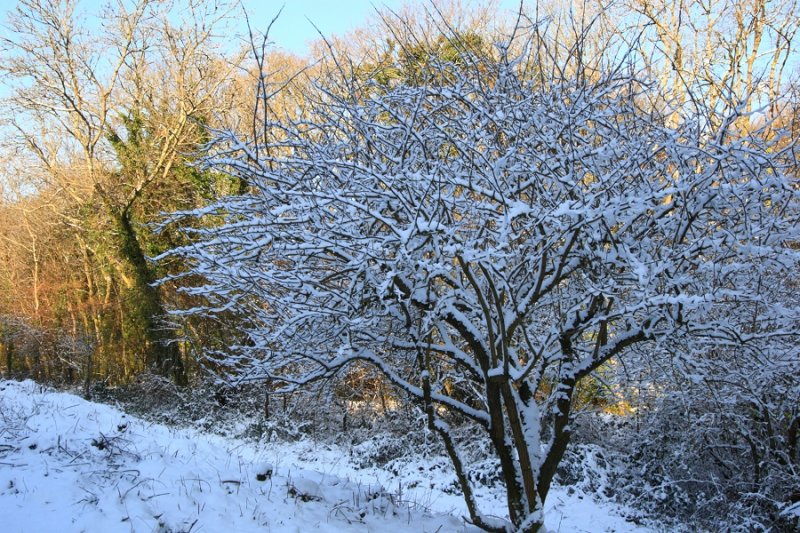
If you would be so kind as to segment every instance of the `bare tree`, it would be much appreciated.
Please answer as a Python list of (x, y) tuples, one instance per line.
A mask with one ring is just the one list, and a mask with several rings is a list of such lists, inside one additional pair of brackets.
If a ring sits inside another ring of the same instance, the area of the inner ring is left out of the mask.
[(630, 27), (625, 30), (632, 45), (634, 37), (641, 57), (657, 77), (669, 105), (677, 111), (689, 105), (715, 110), (722, 108), (742, 114), (740, 125), (750, 120), (751, 112), (767, 113), (773, 118), (782, 111), (781, 97), (788, 77), (793, 76), (790, 65), (798, 58), (794, 39), (800, 27), (800, 10), (793, 0), (687, 0), (664, 2), (660, 0), (625, 0), (606, 12), (605, 26), (619, 26), (621, 20), (630, 20)]
[[(175, 183), (176, 172), (204, 140), (204, 126), (214, 122), (214, 107), (227, 98), (228, 80), (237, 69), (242, 56), (223, 51), (214, 34), (231, 19), (231, 5), (191, 1), (182, 3), (183, 21), (170, 18), (170, 4), (148, 0), (114, 2), (92, 21), (100, 27), (92, 31), (73, 0), (22, 0), (10, 17), (9, 36), (2, 44), (9, 56), (0, 66), (0, 70), (16, 83), (6, 111), (15, 116), (13, 143), (36, 158), (47, 187), (70, 199), (69, 208), (56, 214), (77, 233), (89, 295), (94, 298), (98, 264), (107, 263), (118, 270), (114, 279), (104, 272), (107, 297), (116, 283), (135, 293), (137, 321), (143, 325), (145, 365), (185, 383), (185, 369), (173, 334), (162, 324), (165, 315), (162, 295), (153, 284), (157, 276), (149, 263), (141, 222), (150, 222), (162, 209), (183, 205)], [(100, 340), (102, 327), (95, 321), (95, 334)], [(96, 242), (100, 233), (109, 244)]]

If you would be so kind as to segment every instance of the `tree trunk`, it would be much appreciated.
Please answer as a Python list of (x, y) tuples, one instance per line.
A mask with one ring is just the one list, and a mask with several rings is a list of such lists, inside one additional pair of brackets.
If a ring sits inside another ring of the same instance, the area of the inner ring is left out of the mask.
[(135, 290), (139, 303), (138, 310), (144, 325), (146, 342), (146, 365), (160, 374), (171, 377), (177, 385), (187, 385), (187, 377), (178, 345), (165, 329), (159, 326), (159, 320), (166, 315), (157, 286), (152, 286), (155, 280), (130, 219), (128, 212), (116, 213), (116, 220), (122, 241), (121, 254), (132, 269)]
[[(84, 273), (84, 280), (86, 284), (86, 306), (81, 312), (84, 325), (84, 332), (94, 331), (96, 349), (100, 350), (102, 346), (102, 333), (97, 314), (95, 310), (95, 300), (96, 294), (93, 273), (93, 267), (91, 263), (89, 250), (83, 239), (78, 238), (82, 254)], [(86, 350), (84, 365), (84, 378), (83, 391), (84, 397), (88, 400), (90, 396), (91, 381), (94, 373), (94, 362), (95, 350)], [(89, 315), (91, 315), (91, 321), (92, 329), (90, 329), (90, 319)]]
[(12, 340), (6, 336), (3, 343), (4, 349), (5, 350), (6, 366), (7, 371), (6, 378), (9, 379), (13, 378), (14, 345)]
[(562, 393), (556, 402), (552, 425), (552, 443), (540, 469), (537, 489), (540, 498), (543, 503), (549, 491), (558, 465), (561, 461), (571, 438), (571, 431), (569, 427), (572, 396), (576, 386), (576, 381), (572, 378), (563, 378), (558, 385)]

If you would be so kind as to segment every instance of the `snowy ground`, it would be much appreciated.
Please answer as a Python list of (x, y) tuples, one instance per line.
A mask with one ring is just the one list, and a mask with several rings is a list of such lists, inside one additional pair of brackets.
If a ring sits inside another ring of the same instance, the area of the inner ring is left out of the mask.
[[(465, 507), (459, 496), (439, 489), (449, 484), (449, 474), (422, 461), (394, 474), (377, 469), (357, 469), (345, 449), (318, 445), (308, 441), (261, 446), (191, 430), (169, 428), (132, 417), (110, 406), (85, 401), (74, 395), (47, 391), (33, 382), (0, 381), (0, 530), (7, 532), (215, 532), (374, 531), (397, 532), (455, 532), (475, 530), (464, 524)], [(546, 527), (555, 532), (639, 532), (652, 531), (626, 522), (618, 505), (594, 503), (590, 497), (576, 492), (571, 495), (557, 486), (547, 500)], [(485, 490), (479, 494), (485, 509), (501, 517), (504, 507), (498, 495)]]

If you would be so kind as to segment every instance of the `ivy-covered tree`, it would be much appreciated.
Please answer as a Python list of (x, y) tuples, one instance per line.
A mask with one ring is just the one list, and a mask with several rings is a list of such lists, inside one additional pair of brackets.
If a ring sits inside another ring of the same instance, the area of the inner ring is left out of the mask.
[[(174, 19), (168, 3), (140, 0), (115, 4), (86, 14), (83, 5), (71, 0), (24, 0), (9, 13), (8, 28), (0, 40), (6, 56), (0, 66), (10, 93), (1, 106), (8, 125), (4, 142), (29, 162), (28, 173), (36, 178), (26, 187), (48, 201), (54, 234), (63, 245), (56, 260), (47, 264), (51, 280), (48, 298), (65, 300), (45, 318), (60, 328), (79, 330), (93, 338), (96, 353), (83, 364), (86, 383), (99, 378), (129, 379), (144, 368), (172, 377), (178, 384), (188, 381), (173, 333), (163, 328), (164, 310), (163, 291), (152, 286), (158, 275), (146, 257), (161, 251), (157, 245), (146, 225), (157, 221), (163, 211), (193, 207), (210, 191), (204, 175), (190, 168), (187, 160), (204, 140), (206, 120), (230, 112), (228, 104), (234, 100), (231, 84), (243, 54), (223, 53), (215, 36), (231, 19), (233, 3), (194, 4), (182, 19)], [(90, 29), (84, 22), (88, 19), (95, 25)]]

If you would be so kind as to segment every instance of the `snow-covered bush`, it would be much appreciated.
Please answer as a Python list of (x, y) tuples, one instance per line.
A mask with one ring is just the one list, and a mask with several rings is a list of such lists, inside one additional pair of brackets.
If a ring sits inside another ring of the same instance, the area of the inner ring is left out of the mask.
[(516, 530), (537, 532), (543, 524), (542, 506), (572, 434), (573, 404), (579, 382), (611, 360), (632, 352), (681, 346), (684, 360), (700, 360), (711, 350), (744, 345), (771, 346), (772, 339), (797, 339), (797, 304), (766, 298), (760, 293), (765, 272), (797, 268), (798, 256), (786, 243), (798, 239), (797, 192), (784, 177), (780, 146), (736, 130), (738, 117), (694, 117), (680, 125), (647, 106), (650, 87), (624, 67), (582, 73), (582, 57), (573, 55), (559, 68), (535, 68), (558, 45), (537, 32), (525, 43), (505, 42), (456, 64), (432, 59), (424, 65), (431, 75), (385, 85), (333, 70), (317, 79), (301, 119), (258, 112), (269, 108), (269, 78), (263, 76), (252, 138), (218, 131), (205, 165), (249, 184), (249, 192), (188, 214), (203, 219), (188, 245), (170, 252), (191, 266), (186, 278), (203, 281), (186, 292), (207, 302), (182, 313), (209, 316), (234, 310), (247, 320), (245, 341), (226, 352), (207, 354), (216, 369), (241, 381), (269, 381), (287, 392), (341, 376), (355, 366), (370, 366), (423, 411), (426, 428), (440, 437), (452, 464), (474, 525), (500, 532), (509, 525), (482, 514), (473, 495), (473, 466), (462, 451), (478, 433), (487, 443), (505, 482), (510, 522)]
[(794, 531), (797, 526), (789, 511), (800, 499), (800, 451), (798, 447), (798, 426), (800, 422), (800, 361), (792, 351), (786, 350), (787, 359), (762, 359), (760, 366), (741, 353), (732, 358), (710, 353), (717, 372), (704, 374), (703, 380), (676, 379), (652, 404), (641, 406), (637, 430), (632, 419), (625, 426), (614, 431), (615, 438), (605, 443), (626, 456), (615, 484), (623, 500), (634, 498), (637, 505), (654, 515), (684, 517), (686, 521), (713, 529), (736, 531)]

